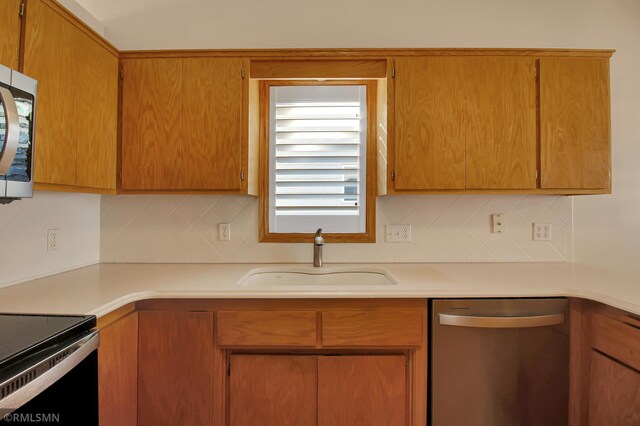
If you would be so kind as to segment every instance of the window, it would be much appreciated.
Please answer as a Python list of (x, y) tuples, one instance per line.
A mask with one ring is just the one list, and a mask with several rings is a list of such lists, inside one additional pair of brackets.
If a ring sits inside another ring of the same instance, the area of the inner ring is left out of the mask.
[(368, 106), (372, 104), (371, 96), (375, 96), (373, 82), (301, 82), (266, 82), (262, 92), (267, 98), (262, 103), (269, 110), (260, 116), (266, 128), (263, 134), (264, 153), (268, 155), (268, 170), (265, 188), (269, 194), (263, 194), (261, 241), (302, 241), (321, 227), (329, 241), (373, 241), (373, 235), (375, 198), (374, 178), (375, 150), (371, 152), (375, 138), (375, 116)]

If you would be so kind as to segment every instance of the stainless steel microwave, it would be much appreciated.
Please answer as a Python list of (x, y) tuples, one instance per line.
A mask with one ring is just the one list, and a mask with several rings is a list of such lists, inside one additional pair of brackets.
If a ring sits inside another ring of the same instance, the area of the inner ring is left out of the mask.
[(0, 204), (4, 204), (20, 198), (33, 197), (33, 173), (35, 122), (35, 113), (37, 85), (36, 81), (18, 72), (4, 66), (0, 65)]

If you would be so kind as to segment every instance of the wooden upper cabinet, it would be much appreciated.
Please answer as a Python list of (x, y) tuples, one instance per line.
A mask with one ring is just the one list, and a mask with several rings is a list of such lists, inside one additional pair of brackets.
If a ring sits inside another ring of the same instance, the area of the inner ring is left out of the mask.
[(122, 61), (124, 73), (122, 96), (122, 186), (123, 190), (134, 189), (140, 190), (151, 189), (176, 189), (181, 187), (182, 169), (181, 165), (182, 87), (182, 61), (178, 59), (128, 59)]
[(25, 25), (24, 73), (38, 81), (35, 151), (35, 182), (41, 184), (60, 185), (101, 190), (116, 190), (118, 70), (118, 53), (80, 24), (73, 23), (75, 18), (55, 3), (36, 0), (29, 2)]
[(75, 115), (75, 92), (77, 87), (75, 78), (76, 68), (72, 60), (74, 48), (71, 41), (75, 40), (72, 27), (61, 15), (41, 1), (37, 0), (29, 3), (25, 35), (24, 73), (38, 81), (36, 120), (34, 180), (40, 183), (67, 185), (75, 185), (76, 165), (76, 141), (73, 130), (75, 119), (80, 117)]
[(242, 163), (246, 147), (244, 129), (243, 98), (242, 59), (234, 58), (199, 58), (197, 59), (185, 59), (183, 65), (183, 167), (183, 188), (194, 189), (240, 190)]
[(610, 113), (609, 60), (604, 58), (541, 58), (540, 63), (540, 110), (541, 144), (541, 188), (583, 188), (587, 189), (610, 188), (611, 151), (610, 136)]
[(464, 122), (465, 118), (463, 85), (466, 63), (464, 58), (450, 57), (403, 57), (395, 59), (395, 131), (392, 168), (395, 172), (395, 180), (393, 186), (395, 190), (463, 189), (465, 184), (464, 156), (465, 158)]
[(76, 186), (87, 188), (96, 188), (115, 189), (117, 169), (118, 89), (118, 58), (108, 52), (100, 45), (79, 31), (74, 31), (76, 41), (75, 46), (77, 95), (75, 107), (76, 165)]
[(246, 81), (242, 76), (243, 60), (238, 58), (172, 58), (137, 58), (122, 60), (124, 72), (122, 111), (122, 190), (199, 190), (241, 192), (243, 188), (241, 173), (247, 162)]
[(19, 57), (20, 39), (21, 21), (19, 13), (22, 0), (2, 0), (0, 3), (0, 28), (2, 28), (2, 35), (0, 38), (0, 64), (8, 67), (14, 69), (18, 68)]
[(537, 149), (536, 144), (536, 88), (535, 81), (536, 67), (534, 58), (518, 57), (470, 57), (464, 59), (466, 67), (465, 80), (466, 113), (465, 128), (466, 154), (465, 159), (466, 189), (527, 189), (536, 188)]

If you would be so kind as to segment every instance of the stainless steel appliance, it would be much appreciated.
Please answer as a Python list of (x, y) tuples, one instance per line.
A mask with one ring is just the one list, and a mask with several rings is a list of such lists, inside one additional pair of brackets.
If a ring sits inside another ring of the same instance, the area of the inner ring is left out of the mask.
[(36, 81), (18, 72), (4, 66), (0, 65), (0, 203), (7, 203), (19, 198), (32, 197), (33, 193), (33, 169), (35, 122), (35, 112), (37, 85)]
[(431, 308), (432, 317), (431, 330), (430, 418), (432, 426), (542, 426), (567, 425), (568, 411), (568, 319), (566, 299), (546, 298), (542, 299), (459, 299), (433, 300)]
[(65, 425), (98, 425), (98, 381), (97, 350), (99, 342), (98, 332), (91, 329), (97, 324), (95, 316), (30, 315), (17, 314), (0, 314), (0, 424), (11, 424), (53, 423)]

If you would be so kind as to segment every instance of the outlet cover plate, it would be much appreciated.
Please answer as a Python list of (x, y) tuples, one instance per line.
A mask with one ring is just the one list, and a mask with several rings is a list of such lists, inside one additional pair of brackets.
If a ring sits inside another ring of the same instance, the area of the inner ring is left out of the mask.
[(411, 242), (411, 225), (406, 224), (404, 225), (386, 225), (385, 234), (385, 242), (403, 243)]
[(552, 224), (548, 223), (533, 223), (533, 241), (548, 241), (552, 240)]

